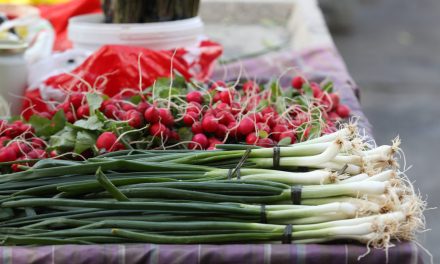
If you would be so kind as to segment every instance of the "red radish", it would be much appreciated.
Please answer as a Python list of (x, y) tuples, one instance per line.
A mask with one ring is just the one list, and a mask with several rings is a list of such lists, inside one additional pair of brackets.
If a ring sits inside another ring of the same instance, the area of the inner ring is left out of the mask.
[(251, 133), (246, 136), (246, 143), (250, 145), (254, 145), (258, 142), (259, 138), (256, 134), (255, 132)]
[(42, 159), (47, 157), (47, 153), (44, 150), (40, 149), (35, 149), (33, 150), (27, 154), (27, 157), (30, 159)]
[(217, 113), (216, 117), (219, 118), (219, 122), (224, 125), (228, 125), (230, 122), (234, 122), (235, 120), (234, 116), (229, 112), (223, 111)]
[(5, 148), (0, 149), (0, 162), (6, 162), (15, 161), (17, 159), (17, 155), (16, 151), (9, 147), (5, 147)]
[[(255, 109), (256, 109), (259, 104), (261, 100), (261, 97), (258, 95), (256, 95), (249, 98), (247, 98), (247, 103), (246, 108), (247, 111), (251, 111)], [(246, 100), (242, 100), (243, 102), (246, 101)]]
[(33, 149), (29, 145), (23, 142), (22, 142), (14, 141), (16, 142), (12, 142), (8, 147), (15, 151), (16, 154), (20, 156), (23, 154), (30, 152)]
[(76, 121), (75, 117), (72, 112), (66, 112), (65, 115), (66, 120), (70, 123), (74, 123)]
[(260, 92), (260, 88), (256, 82), (250, 80), (243, 84), (243, 91), (246, 93), (256, 93)]
[(196, 144), (201, 146), (202, 149), (206, 149), (209, 145), (209, 143), (208, 139), (204, 134), (200, 133), (193, 136), (192, 141), (196, 143)]
[(334, 110), (338, 108), (340, 101), (340, 99), (338, 95), (339, 94), (333, 93), (329, 95), (331, 103), (332, 103), (332, 107), (331, 110)]
[(145, 120), (150, 123), (154, 124), (159, 122), (160, 118), (158, 109), (156, 107), (152, 106), (145, 111), (144, 116)]
[(201, 122), (197, 121), (198, 122), (194, 122), (191, 128), (191, 129), (194, 134), (203, 133), (203, 128)]
[(288, 144), (292, 144), (295, 143), (296, 137), (295, 133), (292, 131), (284, 131), (284, 133), (283, 131), (279, 137), (279, 141), (283, 140), (285, 138), (290, 138), (290, 143)]
[(253, 114), (249, 114), (248, 117), (250, 118), (255, 122), (260, 123), (258, 122), (263, 122), (263, 115), (260, 113), (251, 113)]
[(215, 132), (216, 137), (223, 139), (226, 135), (228, 130), (226, 126), (222, 124), (219, 124), (217, 130)]
[(181, 140), (180, 139), (180, 136), (179, 135), (176, 131), (172, 130), (173, 131), (170, 131), (169, 135), (170, 139), (177, 141)]
[(228, 90), (229, 91), (222, 91), (220, 94), (220, 100), (224, 103), (228, 104), (229, 106), (232, 103), (233, 99), (233, 92)]
[(329, 120), (327, 120), (327, 126), (330, 127), (335, 127), (335, 123)]
[(299, 76), (295, 76), (292, 80), (292, 84), (291, 82), (292, 87), (298, 90), (300, 90), (304, 84), (305, 83), (305, 79), (303, 77)]
[(255, 130), (255, 123), (248, 117), (244, 117), (240, 122), (238, 128), (238, 132), (243, 135), (247, 135)]
[(96, 147), (100, 150), (102, 150), (111, 151), (114, 146), (115, 145), (117, 140), (117, 136), (114, 133), (110, 132), (103, 132), (98, 138), (96, 142)]
[(183, 121), (185, 125), (190, 126), (196, 121), (198, 120), (198, 114), (194, 112), (187, 112), (183, 118)]
[(303, 141), (308, 139), (310, 135), (310, 132), (311, 128), (309, 125), (303, 132), (303, 134), (301, 140)]
[(140, 102), (137, 106), (136, 110), (137, 109), (140, 113), (145, 113), (145, 112), (150, 106), (151, 105), (146, 102)]
[(275, 145), (273, 140), (269, 138), (262, 138), (258, 139), (257, 145), (263, 147), (273, 147)]
[(208, 138), (209, 144), (210, 149), (212, 146), (215, 150), (215, 146), (218, 144), (222, 144), (222, 141), (221, 141), (214, 137), (210, 137), (212, 138)]
[(125, 117), (124, 120), (128, 121), (128, 123), (131, 127), (136, 128), (141, 128), (143, 125), (143, 117), (141, 113), (136, 110), (130, 110), (125, 113)]
[(104, 109), (104, 115), (109, 118), (115, 119), (119, 119), (118, 118), (119, 109), (113, 104), (108, 104)]
[(71, 95), (70, 94), (69, 102), (70, 100), (70, 104), (72, 104), (75, 109), (79, 108), (85, 100), (85, 95), (80, 93), (75, 93)]
[(234, 116), (235, 115), (241, 112), (242, 108), (240, 104), (237, 102), (232, 102), (231, 107), (231, 112)]
[(213, 90), (218, 88), (219, 87), (223, 87), (223, 88), (227, 87), (226, 83), (223, 81), (218, 81), (214, 82), (211, 86), (209, 90)]
[(227, 126), (229, 133), (229, 135), (233, 137), (237, 137), (238, 127), (237, 128), (237, 124), (234, 120), (233, 122), (230, 122)]
[(220, 92), (216, 92), (213, 97), (212, 99), (214, 103), (219, 102), (221, 99)]
[(101, 111), (103, 111), (107, 105), (114, 104), (113, 100), (111, 99), (107, 99), (109, 100), (104, 100), (101, 105), (100, 108)]
[(125, 111), (135, 110), (136, 108), (135, 106), (129, 103), (120, 103), (122, 110)]
[(15, 172), (19, 172), (23, 170), (21, 168), (22, 164), (14, 163), (16, 164), (12, 164), (11, 167), (12, 171)]
[(270, 106), (266, 107), (261, 111), (262, 116), (263, 115), (264, 117), (264, 115), (276, 113), (276, 110), (272, 107), (268, 107)]
[(257, 123), (257, 130), (260, 131), (264, 131), (268, 133), (269, 134), (271, 133), (271, 129), (270, 128), (267, 124), (263, 123)]
[(226, 103), (220, 102), (222, 103), (218, 103), (216, 107), (217, 110), (228, 111), (230, 111), (230, 106)]
[(313, 96), (314, 98), (318, 98), (318, 99), (322, 97), (323, 96), (323, 92), (319, 86), (320, 85), (313, 85), (316, 83), (312, 83), (311, 85), (312, 93), (313, 91)]
[(342, 118), (346, 118), (350, 116), (350, 110), (347, 105), (340, 104), (337, 109), (336, 111), (338, 115)]
[(166, 108), (160, 108), (158, 109), (160, 118), (160, 122), (169, 127), (173, 126), (174, 122), (174, 118), (170, 110)]
[(83, 119), (84, 117), (88, 117), (90, 114), (90, 110), (88, 105), (83, 105), (81, 106), (77, 109), (77, 110), (76, 114), (78, 119)]
[(52, 150), (51, 152), (50, 150), (49, 157), (51, 158), (55, 158), (59, 156), (58, 152), (56, 150)]
[(270, 114), (265, 114), (262, 119), (262, 122), (266, 123), (271, 127), (275, 127), (277, 124), (278, 114), (276, 113), (268, 113)]
[(205, 115), (202, 120), (202, 126), (204, 131), (209, 132), (215, 132), (218, 128), (219, 124), (217, 119), (215, 119), (215, 117), (211, 115)]
[(52, 117), (52, 115), (50, 113), (46, 112), (41, 112), (37, 114), (39, 116), (44, 118), (51, 119)]
[(271, 134), (273, 139), (276, 141), (280, 141), (280, 137), (282, 133), (288, 130), (287, 126), (283, 125), (276, 125), (273, 129)]
[(169, 130), (166, 126), (159, 122), (154, 124), (150, 127), (150, 133), (153, 137), (154, 136), (165, 138), (169, 136)]
[(198, 114), (201, 112), (202, 107), (199, 103), (195, 102), (192, 102), (188, 104), (186, 110), (188, 112), (194, 112)]
[(332, 120), (336, 121), (341, 119), (341, 118), (338, 114), (337, 112), (331, 112), (328, 114), (328, 118), (331, 120)]
[(116, 142), (113, 148), (109, 150), (111, 151), (115, 151), (124, 150), (125, 148), (125, 146), (121, 143), (120, 142)]
[(186, 96), (187, 103), (188, 102), (196, 102), (200, 104), (204, 103), (203, 102), (203, 97), (201, 93), (197, 91), (191, 91), (193, 92), (189, 92)]
[(210, 108), (205, 111), (205, 116), (207, 115), (216, 116), (219, 111), (216, 109)]

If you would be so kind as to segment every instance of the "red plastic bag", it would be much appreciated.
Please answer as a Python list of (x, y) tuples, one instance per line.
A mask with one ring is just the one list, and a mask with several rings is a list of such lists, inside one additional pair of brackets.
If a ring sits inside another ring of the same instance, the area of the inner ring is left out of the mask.
[(89, 57), (78, 67), (69, 74), (60, 74), (49, 78), (37, 87), (32, 87), (26, 91), (23, 116), (27, 119), (32, 114), (45, 111), (50, 111), (50, 101), (59, 101), (63, 99), (68, 91), (87, 91), (91, 88), (99, 90), (111, 97), (119, 93), (124, 89), (125, 95), (129, 96), (130, 92), (134, 93), (139, 92), (140, 72), (142, 81), (141, 90), (150, 87), (159, 77), (170, 77), (173, 70), (188, 80), (192, 78), (201, 81), (206, 80), (211, 74), (216, 60), (222, 53), (222, 48), (219, 44), (209, 41), (202, 41), (197, 48), (189, 50), (181, 48), (171, 51), (157, 51), (139, 47), (120, 46), (112, 45), (104, 46)]

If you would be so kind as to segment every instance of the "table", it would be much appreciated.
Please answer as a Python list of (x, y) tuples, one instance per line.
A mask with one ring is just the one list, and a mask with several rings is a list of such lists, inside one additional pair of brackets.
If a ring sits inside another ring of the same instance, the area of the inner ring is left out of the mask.
[[(358, 262), (358, 257), (367, 251), (365, 245), (345, 244), (323, 245), (312, 244), (308, 245), (284, 245), (280, 244), (272, 245), (167, 245), (141, 244), (132, 244), (130, 245), (96, 245), (92, 246), (72, 245), (33, 247), (0, 247), (0, 264), (42, 264), (49, 263), (102, 264), (121, 264), (125, 263), (136, 264), (150, 263), (159, 264), (194, 264), (205, 263), (216, 264), (227, 263), (274, 264), (285, 263), (308, 264), (333, 264), (356, 263), (360, 264), (371, 263), (385, 263), (386, 256), (384, 250), (374, 250)], [(411, 243), (403, 243), (389, 249), (388, 263), (409, 264), (421, 264), (422, 260), (415, 245)]]

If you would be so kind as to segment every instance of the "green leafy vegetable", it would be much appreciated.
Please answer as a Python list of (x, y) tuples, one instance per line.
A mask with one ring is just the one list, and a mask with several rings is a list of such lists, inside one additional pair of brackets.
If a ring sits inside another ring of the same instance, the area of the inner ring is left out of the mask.
[(33, 127), (35, 130), (36, 135), (42, 137), (49, 137), (53, 135), (63, 129), (66, 123), (66, 119), (63, 111), (59, 110), (53, 117), (52, 120), (37, 115), (33, 115), (30, 119), (29, 122)]

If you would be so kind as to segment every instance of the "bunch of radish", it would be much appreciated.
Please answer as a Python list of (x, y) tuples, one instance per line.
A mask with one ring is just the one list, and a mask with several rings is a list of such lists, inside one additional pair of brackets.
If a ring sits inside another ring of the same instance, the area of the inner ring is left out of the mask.
[[(310, 85), (313, 95), (313, 97), (317, 99), (324, 106), (325, 112), (325, 118), (330, 119), (336, 120), (349, 117), (350, 113), (349, 107), (341, 103), (340, 102), (340, 96), (336, 93), (329, 93), (324, 91), (320, 86), (320, 85), (314, 82), (311, 82)], [(297, 76), (292, 79), (292, 87), (296, 89), (301, 92), (307, 81), (301, 76)]]
[[(9, 123), (0, 119), (0, 162), (12, 162), (18, 160), (27, 160), (40, 159), (48, 157), (46, 150), (47, 142), (40, 138), (35, 136), (33, 128), (28, 124), (26, 124), (19, 120)], [(12, 167), (13, 171), (18, 169), (18, 165)]]

